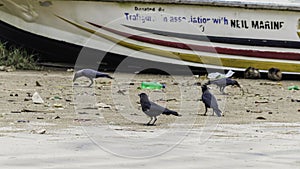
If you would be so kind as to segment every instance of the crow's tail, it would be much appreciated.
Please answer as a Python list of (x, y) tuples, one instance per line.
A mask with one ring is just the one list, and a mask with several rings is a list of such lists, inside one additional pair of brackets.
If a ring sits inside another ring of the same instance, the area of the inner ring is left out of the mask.
[(222, 111), (218, 108), (217, 109), (213, 109), (213, 110), (217, 115), (219, 117), (223, 116), (222, 115)]
[(110, 79), (115, 79), (109, 75), (106, 75), (106, 77)]
[(95, 78), (101, 77), (105, 77), (110, 79), (114, 79), (114, 78), (107, 74), (99, 73), (97, 73)]
[(177, 112), (172, 110), (166, 109), (165, 109), (162, 114), (169, 115), (171, 114), (175, 116), (180, 116)]

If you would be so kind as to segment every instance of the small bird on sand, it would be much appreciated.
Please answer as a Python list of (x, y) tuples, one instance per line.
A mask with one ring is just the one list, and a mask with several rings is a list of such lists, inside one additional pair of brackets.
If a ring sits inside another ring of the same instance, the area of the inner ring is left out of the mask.
[(98, 78), (103, 77), (111, 79), (115, 79), (109, 75), (105, 73), (100, 72), (92, 69), (83, 69), (78, 71), (74, 74), (73, 83), (77, 78), (81, 77), (85, 77), (89, 78), (91, 82), (89, 86), (90, 87), (92, 86), (94, 82), (93, 81), (94, 78)]
[(275, 68), (270, 68), (268, 71), (268, 77), (270, 80), (279, 81), (282, 79), (282, 74), (280, 70), (281, 69)]
[(214, 95), (209, 92), (207, 85), (204, 85), (200, 88), (202, 88), (202, 101), (205, 105), (205, 111), (204, 116), (206, 116), (207, 110), (208, 108), (212, 108), (213, 110), (213, 116), (215, 111), (215, 113), (216, 113), (218, 117), (222, 116), (222, 111), (218, 108), (218, 104), (216, 99)]
[(207, 85), (214, 84), (218, 86), (221, 93), (225, 94), (224, 90), (226, 86), (232, 85), (230, 86), (236, 86), (240, 88), (241, 88), (241, 87), (237, 81), (230, 78), (221, 78), (223, 79), (211, 80), (207, 83)]
[[(149, 99), (147, 95), (148, 94), (143, 93), (139, 94), (141, 106), (144, 113), (151, 118), (149, 122), (145, 125), (154, 125), (155, 121), (156, 123), (157, 117), (161, 114), (169, 115), (171, 114), (177, 116), (181, 116), (176, 111), (170, 110), (159, 105), (149, 100)], [(152, 119), (154, 119), (153, 123), (151, 123)]]

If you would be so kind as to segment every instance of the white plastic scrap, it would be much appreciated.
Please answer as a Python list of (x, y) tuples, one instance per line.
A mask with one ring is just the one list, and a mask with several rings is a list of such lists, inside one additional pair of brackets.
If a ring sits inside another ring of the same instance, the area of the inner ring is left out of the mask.
[(38, 104), (43, 104), (44, 102), (40, 95), (39, 96), (38, 92), (35, 92), (32, 97), (32, 99), (33, 103)]
[(234, 72), (231, 70), (229, 70), (226, 74), (218, 73), (220, 72), (209, 73), (208, 76), (209, 79), (218, 79), (231, 77), (235, 72)]

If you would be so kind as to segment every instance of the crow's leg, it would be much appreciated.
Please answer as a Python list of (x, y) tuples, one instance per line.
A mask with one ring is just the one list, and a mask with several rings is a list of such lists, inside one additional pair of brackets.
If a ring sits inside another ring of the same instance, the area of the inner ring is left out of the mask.
[(206, 116), (207, 110), (207, 106), (205, 106), (205, 113), (202, 115)]
[(222, 91), (222, 86), (219, 86), (219, 90), (222, 94), (223, 89)]
[(91, 87), (92, 86), (94, 82), (92, 78), (90, 80), (91, 82), (89, 86), (87, 87)]
[(156, 116), (155, 115), (154, 120), (152, 124), (153, 126), (154, 124), (157, 120)]
[(151, 120), (152, 122), (153, 117), (151, 117), (150, 120), (146, 125), (150, 125)]
[(224, 92), (225, 86), (221, 86), (223, 87), (220, 87), (220, 92), (223, 94), (227, 94)]

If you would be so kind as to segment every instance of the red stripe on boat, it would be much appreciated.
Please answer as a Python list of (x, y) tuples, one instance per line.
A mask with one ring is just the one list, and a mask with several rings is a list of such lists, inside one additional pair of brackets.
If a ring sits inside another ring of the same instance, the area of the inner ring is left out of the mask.
[(235, 55), (246, 56), (262, 58), (278, 59), (291, 60), (300, 60), (300, 53), (284, 52), (260, 51), (256, 50), (235, 49), (219, 47), (204, 46), (191, 44), (187, 44), (176, 42), (167, 41), (144, 37), (123, 32), (93, 23), (87, 21), (87, 23), (88, 23), (94, 26), (105, 30), (128, 38), (131, 39), (152, 44), (176, 48), (190, 50), (203, 52), (207, 52), (223, 54)]

